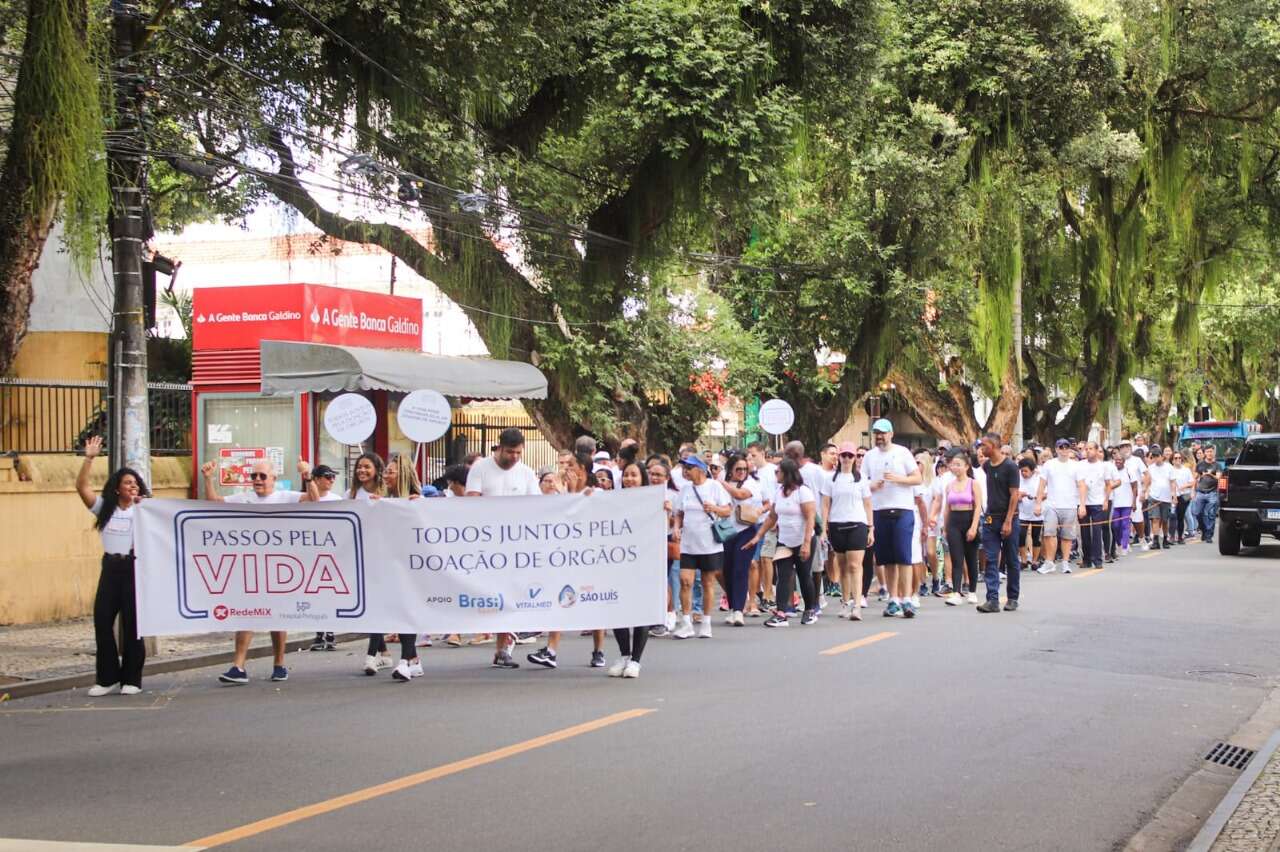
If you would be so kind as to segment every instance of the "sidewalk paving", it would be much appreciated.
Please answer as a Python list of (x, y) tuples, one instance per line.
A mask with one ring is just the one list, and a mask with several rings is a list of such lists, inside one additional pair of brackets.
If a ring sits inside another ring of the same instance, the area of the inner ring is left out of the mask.
[(1211, 847), (1212, 852), (1273, 852), (1280, 849), (1280, 749), (1271, 755), (1266, 765), (1252, 784)]
[[(90, 673), (95, 669), (95, 641), (92, 619), (87, 617), (61, 622), (34, 625), (0, 626), (0, 686), (36, 680)], [(170, 658), (233, 650), (233, 632), (216, 632), (204, 634), (157, 638), (157, 653), (148, 656), (148, 664)], [(252, 647), (265, 647), (270, 645), (269, 634), (263, 632), (254, 634)], [(307, 639), (315, 634), (305, 631), (293, 631), (288, 634), (288, 640)]]

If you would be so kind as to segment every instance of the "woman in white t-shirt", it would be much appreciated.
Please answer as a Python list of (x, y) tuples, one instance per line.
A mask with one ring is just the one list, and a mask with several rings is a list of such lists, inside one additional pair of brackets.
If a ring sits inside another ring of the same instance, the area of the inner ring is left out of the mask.
[(1194, 487), (1195, 476), (1190, 467), (1184, 465), (1184, 457), (1181, 451), (1175, 451), (1171, 458), (1171, 463), (1174, 469), (1172, 477), (1172, 491), (1174, 499), (1173, 544), (1185, 544), (1187, 509), (1189, 505)]
[(871, 517), (871, 495), (868, 484), (857, 470), (856, 459), (857, 448), (851, 443), (844, 443), (838, 449), (837, 465), (830, 479), (824, 480), (822, 498), (822, 515), (826, 520), (826, 536), (833, 552), (833, 574), (840, 586), (842, 605), (839, 617), (861, 622), (859, 598), (863, 583), (863, 554), (874, 542), (874, 534), (869, 525)]
[(681, 586), (680, 593), (682, 612), (681, 623), (672, 635), (677, 639), (686, 639), (695, 636), (692, 620), (692, 591), (696, 572), (701, 572), (704, 612), (697, 634), (698, 638), (712, 638), (710, 608), (715, 600), (715, 582), (723, 567), (724, 545), (716, 539), (713, 528), (716, 522), (732, 515), (732, 500), (720, 482), (710, 478), (707, 464), (694, 454), (681, 460), (685, 481), (676, 500), (673, 539), (679, 543), (681, 555)]
[(723, 579), (729, 610), (725, 623), (731, 626), (745, 626), (744, 612), (749, 596), (750, 567), (755, 551), (742, 551), (742, 544), (753, 536), (763, 516), (763, 487), (752, 473), (746, 455), (732, 454), (725, 459), (724, 479), (721, 483), (732, 500), (732, 516), (738, 535), (724, 543)]
[(1021, 531), (1020, 547), (1022, 554), (1022, 564), (1038, 571), (1043, 565), (1040, 550), (1042, 541), (1043, 521), (1043, 505), (1037, 513), (1037, 497), (1042, 479), (1036, 461), (1030, 457), (1018, 460), (1020, 477), (1020, 494), (1018, 513)]
[(766, 627), (788, 627), (786, 608), (792, 599), (794, 580), (798, 576), (805, 607), (801, 624), (813, 624), (817, 619), (819, 601), (811, 570), (813, 554), (811, 546), (817, 514), (815, 494), (804, 484), (799, 467), (793, 459), (785, 458), (779, 463), (776, 475), (778, 482), (771, 510), (763, 523), (743, 548), (752, 548), (775, 526), (778, 530), (778, 546), (773, 559), (777, 582), (777, 612), (764, 623)]
[[(353, 469), (352, 479), (347, 498), (353, 500), (367, 502), (378, 500), (386, 495), (385, 476), (385, 462), (376, 452), (365, 452), (358, 457)], [(382, 669), (395, 666), (388, 652), (385, 633), (369, 633), (368, 638), (368, 647), (363, 669), (365, 675), (374, 676)]]
[[(134, 509), (149, 493), (140, 475), (131, 468), (121, 467), (109, 476), (100, 494), (95, 494), (88, 483), (93, 460), (100, 453), (103, 441), (100, 436), (88, 438), (84, 448), (84, 460), (76, 479), (76, 488), (87, 509), (95, 516), (94, 526), (100, 536), (104, 551), (94, 603), (93, 616), (96, 642), (95, 683), (88, 691), (89, 696), (98, 697), (118, 692), (128, 695), (139, 694), (145, 654), (144, 642), (137, 634), (134, 562)], [(117, 645), (113, 623), (118, 615), (121, 621), (121, 632), (125, 638), (122, 648)]]

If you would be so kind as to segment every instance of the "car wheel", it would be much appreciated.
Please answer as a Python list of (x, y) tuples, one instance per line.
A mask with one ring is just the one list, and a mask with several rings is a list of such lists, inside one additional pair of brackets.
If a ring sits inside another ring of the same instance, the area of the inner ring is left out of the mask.
[(1229, 556), (1235, 556), (1239, 554), (1240, 546), (1241, 543), (1239, 530), (1227, 523), (1220, 523), (1218, 533), (1218, 547), (1220, 555)]

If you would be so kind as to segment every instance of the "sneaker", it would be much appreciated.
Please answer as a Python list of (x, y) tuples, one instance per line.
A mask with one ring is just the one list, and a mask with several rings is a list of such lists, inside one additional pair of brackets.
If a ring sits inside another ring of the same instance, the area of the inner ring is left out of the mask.
[(640, 662), (633, 660), (628, 660), (622, 674), (622, 678), (634, 679), (639, 677), (641, 666)]
[(1141, 548), (1145, 552), (1149, 552), (1152, 548), (1150, 542), (1144, 541)]
[(308, 650), (312, 652), (324, 651), (326, 643), (322, 634), (317, 634), (312, 644), (310, 645)]
[(864, 596), (860, 596), (859, 601), (859, 608), (868, 608), (868, 603), (867, 598)]
[(701, 624), (697, 634), (697, 638), (712, 638), (712, 624), (710, 618), (705, 618)]
[(851, 611), (849, 618), (850, 621), (857, 621), (859, 622), (863, 620), (860, 612), (857, 608)]
[(745, 612), (745, 617), (750, 618), (760, 618), (763, 614), (760, 609), (753, 609)]
[(976, 594), (973, 592), (968, 592), (966, 599), (967, 604), (976, 604), (977, 602)]
[(978, 606), (977, 607), (977, 611), (983, 613), (998, 613), (1001, 609), (998, 598), (997, 600), (989, 600)]
[(140, 686), (126, 684), (121, 687), (119, 694), (129, 696), (138, 694), (142, 692)]
[(837, 618), (844, 619), (848, 619), (852, 609), (850, 600), (843, 602)]
[(388, 654), (384, 653), (379, 653), (376, 658), (376, 665), (379, 670), (386, 668), (393, 668), (394, 664)]
[(1055, 573), (1058, 569), (1055, 563), (1050, 562), (1048, 563), (1042, 563), (1036, 570), (1038, 574), (1045, 575)]
[(888, 593), (887, 588), (881, 587), (878, 593), (878, 601), (882, 603), (888, 601), (890, 597)]
[(962, 596), (953, 592), (944, 599), (944, 603), (949, 606), (957, 606), (963, 601)]
[(735, 612), (729, 612), (724, 619), (722, 623), (726, 626), (733, 626), (735, 622)]
[(335, 641), (331, 639), (326, 639), (324, 643), (324, 651), (335, 651), (337, 650)]
[(914, 608), (918, 610), (921, 606), (920, 596), (913, 596), (910, 602)]
[(464, 644), (461, 638), (458, 634), (451, 634), (446, 637), (446, 644), (451, 647), (460, 647)]
[(902, 609), (902, 616), (907, 619), (914, 618), (917, 613), (918, 607), (911, 599), (903, 602), (901, 609)]
[(895, 617), (902, 614), (902, 606), (897, 602), (891, 601), (883, 612), (883, 617)]
[(729, 612), (729, 605), (727, 599), (727, 597), (722, 595), (719, 606), (719, 611), (724, 612)]
[(467, 645), (481, 645), (492, 644), (496, 642), (496, 640), (493, 634), (485, 634), (474, 637), (468, 641)]
[(630, 657), (622, 657), (609, 667), (607, 675), (612, 678), (618, 678), (623, 677), (626, 668), (630, 662)]
[(1065, 574), (1071, 574), (1073, 569), (1072, 570), (1071, 564), (1067, 562), (1063, 562), (1060, 566), (1060, 570)]
[(495, 655), (491, 664), (492, 668), (515, 669), (519, 668), (519, 663), (514, 661), (511, 657), (509, 652), (504, 650)]
[(1004, 608), (1003, 606), (1004, 611), (1015, 611), (1018, 609), (1019, 601), (1016, 599), (1010, 599), (1005, 603)]
[(674, 639), (681, 640), (695, 637), (694, 629), (690, 619), (686, 617), (676, 629), (671, 634)]
[(378, 658), (372, 655), (367, 655), (365, 661), (363, 671), (365, 675), (370, 676), (376, 675), (379, 669)]
[(665, 625), (657, 625), (649, 630), (649, 636), (652, 638), (663, 638), (669, 635), (670, 631)]
[(281, 666), (274, 666), (270, 679), (272, 682), (282, 682), (287, 681), (289, 676), (287, 667)]
[(801, 619), (801, 625), (811, 625), (817, 622), (818, 618), (816, 612), (812, 611), (806, 610)]
[(228, 670), (219, 676), (218, 680), (223, 683), (240, 685), (249, 683), (249, 678), (245, 670), (232, 665)]
[(913, 599), (917, 601), (920, 597), (929, 596), (929, 588), (926, 583), (922, 583)]
[(392, 678), (397, 681), (402, 682), (407, 682), (411, 680), (412, 676), (410, 672), (410, 664), (405, 660), (401, 660), (392, 673)]
[(842, 595), (841, 585), (838, 583), (833, 583), (827, 586), (827, 595), (831, 597), (841, 597)]
[(524, 632), (515, 634), (515, 644), (534, 644), (541, 634), (537, 632)]
[(743, 611), (736, 611), (732, 614), (731, 625), (739, 627), (745, 626), (745, 617)]
[(670, 611), (666, 613), (664, 620), (664, 625), (668, 633), (674, 630), (676, 626), (677, 617), (675, 612)]
[[(101, 697), (116, 693), (121, 691), (121, 685), (117, 683), (109, 685), (94, 685), (87, 690), (88, 697)], [(244, 680), (247, 682), (247, 678)]]
[(527, 655), (527, 660), (531, 663), (553, 669), (558, 666), (557, 655), (547, 647), (545, 647)]
[(789, 626), (789, 620), (784, 616), (780, 614), (775, 614), (763, 623), (766, 628), (781, 628)]
[(590, 667), (595, 668), (604, 668), (606, 665), (606, 659), (603, 651), (593, 651), (591, 656)]

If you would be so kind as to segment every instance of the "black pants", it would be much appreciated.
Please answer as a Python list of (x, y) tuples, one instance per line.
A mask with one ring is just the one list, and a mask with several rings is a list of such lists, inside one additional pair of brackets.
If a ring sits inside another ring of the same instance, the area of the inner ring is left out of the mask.
[(650, 627), (635, 627), (633, 628), (615, 628), (613, 632), (621, 656), (627, 657), (638, 663), (646, 646)]
[[(102, 568), (94, 602), (94, 623), (96, 643), (96, 684), (104, 686), (120, 684), (140, 687), (145, 655), (144, 641), (137, 637), (137, 619), (133, 556), (122, 556), (107, 554), (102, 558)], [(118, 647), (114, 630), (116, 616), (120, 617), (124, 644), (122, 649)]]
[(952, 566), (952, 585), (955, 592), (960, 593), (966, 575), (969, 591), (976, 592), (979, 563), (978, 554), (980, 544), (977, 534), (971, 542), (966, 536), (973, 522), (973, 511), (949, 510), (946, 533), (947, 546)]
[(868, 547), (864, 552), (862, 585), (861, 593), (864, 598), (869, 594), (875, 573), (875, 554), (874, 547)]
[[(401, 648), (401, 659), (410, 660), (417, 658), (417, 632), (402, 632), (399, 633)], [(370, 633), (367, 654), (373, 656), (387, 651), (385, 635), (381, 633)]]
[(1103, 565), (1103, 528), (1109, 526), (1108, 512), (1104, 511), (1101, 505), (1086, 505), (1086, 515), (1080, 529), (1080, 539), (1082, 551), (1082, 567), (1089, 568)]
[(798, 574), (801, 593), (806, 611), (816, 610), (820, 604), (812, 573), (812, 561), (816, 553), (812, 549), (808, 560), (800, 560), (798, 546), (789, 557), (781, 559), (775, 558), (774, 564), (777, 575), (777, 609), (784, 613), (790, 610), (795, 580)]
[(1189, 497), (1178, 496), (1175, 504), (1174, 525), (1174, 540), (1181, 540), (1185, 537), (1186, 523), (1186, 515), (1190, 501)]

